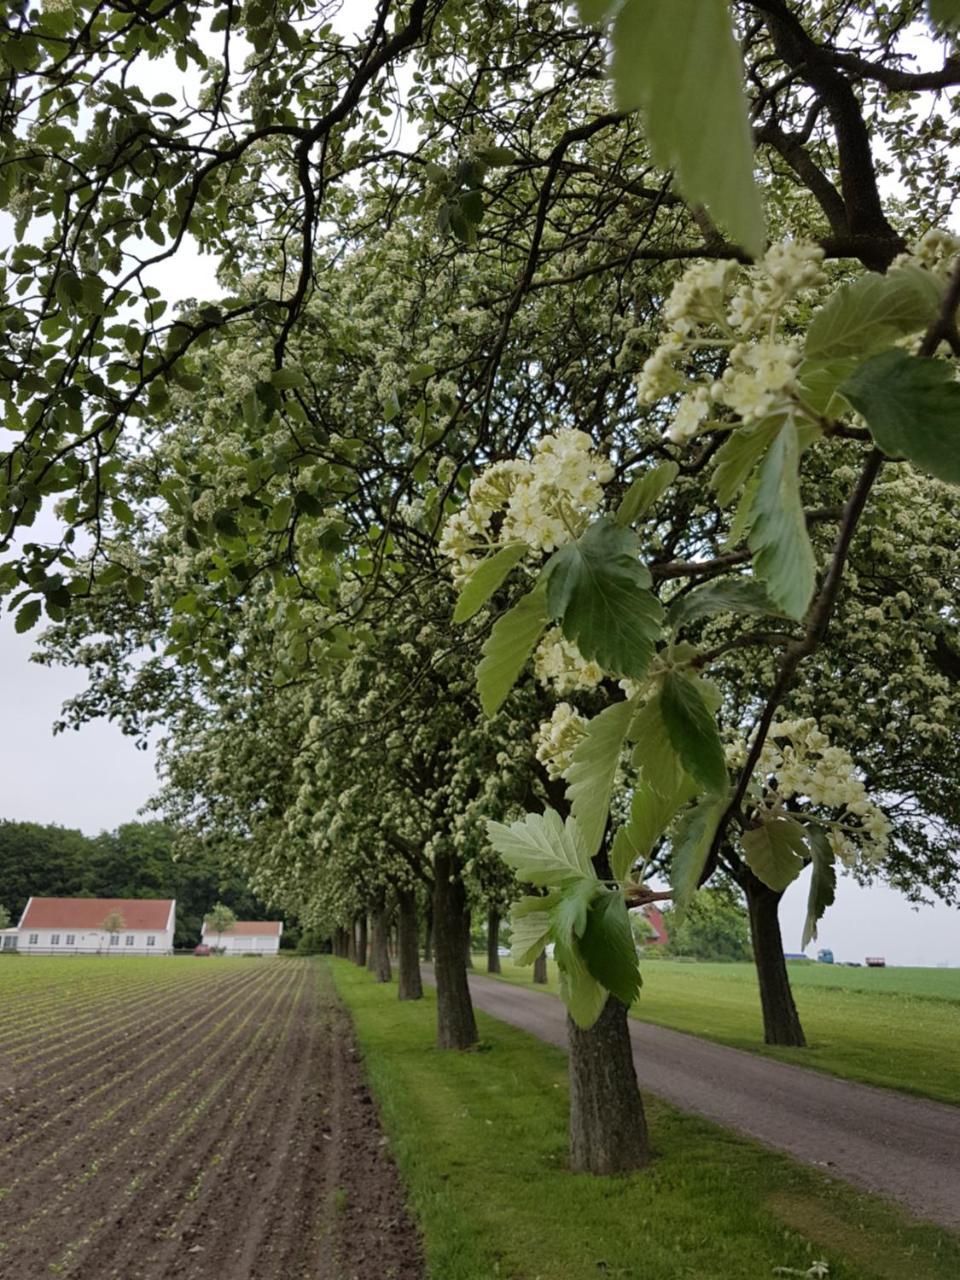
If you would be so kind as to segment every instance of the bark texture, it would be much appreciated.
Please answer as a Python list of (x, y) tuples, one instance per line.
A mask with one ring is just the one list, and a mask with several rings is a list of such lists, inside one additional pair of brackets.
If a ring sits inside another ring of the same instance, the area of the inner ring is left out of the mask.
[(542, 951), (534, 961), (533, 970), (533, 982), (539, 984), (548, 984), (548, 978), (547, 958), (546, 951)]
[(433, 932), (437, 994), (437, 1042), (440, 1049), (467, 1049), (477, 1042), (477, 1032), (466, 972), (467, 934), (465, 927), (465, 890), (459, 875), (459, 866), (455, 858), (447, 854), (437, 854), (434, 861)]
[(604, 1175), (632, 1172), (646, 1166), (650, 1160), (648, 1133), (634, 1066), (625, 1005), (611, 995), (595, 1025), (587, 1030), (579, 1029), (568, 1015), (570, 1096), (570, 1163), (572, 1171)]
[(403, 890), (398, 893), (398, 967), (399, 971), (398, 996), (399, 1000), (416, 1000), (422, 998), (423, 992), (420, 969), (419, 954), (419, 933), (416, 898), (414, 890)]
[(784, 955), (778, 912), (781, 894), (771, 889), (748, 870), (741, 881), (747, 899), (754, 956), (758, 979), (766, 1044), (805, 1047), (806, 1041), (793, 996)]
[(471, 945), (471, 938), (472, 922), (470, 910), (465, 907), (464, 914), (463, 931), (465, 954), (465, 964), (467, 969), (473, 969)]
[(423, 957), (425, 962), (431, 962), (433, 957), (433, 909), (432, 904), (429, 904), (425, 914)]
[(357, 942), (356, 947), (356, 964), (361, 967), (365, 967), (367, 963), (368, 941), (368, 924), (366, 914), (362, 914), (356, 923)]
[(392, 976), (391, 965), (388, 946), (388, 934), (389, 924), (386, 910), (382, 907), (378, 907), (373, 914), (372, 946), (373, 960), (373, 969), (377, 982), (385, 983), (390, 981)]
[(488, 913), (487, 934), (487, 973), (497, 974), (501, 973), (501, 967), (499, 954), (500, 916), (496, 909), (491, 908)]

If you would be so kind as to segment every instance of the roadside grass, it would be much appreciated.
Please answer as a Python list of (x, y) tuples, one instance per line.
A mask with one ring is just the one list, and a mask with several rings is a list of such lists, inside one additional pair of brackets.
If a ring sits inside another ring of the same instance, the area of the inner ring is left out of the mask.
[[(809, 1045), (805, 1050), (765, 1046), (755, 971), (752, 964), (713, 964), (656, 959), (641, 963), (644, 986), (631, 1014), (646, 1021), (847, 1078), (960, 1104), (960, 970), (914, 969), (862, 970), (806, 963), (790, 964), (790, 979)], [(519, 968), (503, 958), (501, 979), (532, 987), (532, 967)], [(557, 993), (557, 971), (550, 961), (548, 990)], [(475, 972), (485, 974), (485, 959), (474, 956)]]
[(376, 984), (368, 973), (343, 960), (329, 962), (339, 993), (351, 1011), (372, 1089), (424, 1238), (430, 1280), (757, 1280), (784, 1266), (804, 1273), (814, 1260), (827, 1259), (831, 1280), (954, 1280), (960, 1273), (960, 1240), (936, 1228), (911, 1222), (895, 1207), (856, 1191), (704, 1121), (648, 1100), (647, 1109), (657, 1159), (648, 1171), (627, 1177), (598, 1179), (566, 1170), (568, 1091), (564, 1053), (478, 1012), (482, 1050), (465, 1054), (435, 1050), (435, 994), (429, 990), (422, 1002), (397, 1002), (395, 984)]

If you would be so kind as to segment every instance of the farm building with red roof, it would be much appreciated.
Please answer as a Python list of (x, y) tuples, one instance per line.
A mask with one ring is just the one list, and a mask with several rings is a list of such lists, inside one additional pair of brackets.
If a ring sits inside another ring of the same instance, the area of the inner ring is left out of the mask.
[(153, 955), (170, 953), (173, 949), (176, 900), (142, 899), (66, 898), (30, 897), (18, 926), (18, 950), (29, 953), (62, 954), (132, 954)]
[(274, 955), (278, 954), (283, 925), (281, 921), (237, 921), (220, 933), (203, 922), (201, 942), (213, 948), (221, 949), (227, 955)]

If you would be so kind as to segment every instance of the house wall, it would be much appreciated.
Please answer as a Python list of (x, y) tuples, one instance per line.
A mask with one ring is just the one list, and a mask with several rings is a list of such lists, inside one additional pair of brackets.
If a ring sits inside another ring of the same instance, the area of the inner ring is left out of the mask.
[[(110, 936), (102, 931), (80, 930), (63, 927), (56, 929), (44, 928), (32, 929), (28, 927), (18, 929), (18, 950), (25, 953), (46, 954), (99, 954), (116, 956), (125, 955), (151, 955), (170, 954), (173, 949), (173, 930), (120, 930), (118, 942), (110, 943)], [(148, 944), (148, 938), (154, 938), (153, 945)], [(133, 942), (128, 945), (127, 938), (132, 938)]]
[(226, 955), (240, 955), (254, 953), (265, 955), (277, 955), (279, 948), (279, 936), (247, 936), (233, 937), (227, 934), (223, 935), (219, 942), (216, 933), (207, 933), (203, 940), (210, 946), (223, 946)]

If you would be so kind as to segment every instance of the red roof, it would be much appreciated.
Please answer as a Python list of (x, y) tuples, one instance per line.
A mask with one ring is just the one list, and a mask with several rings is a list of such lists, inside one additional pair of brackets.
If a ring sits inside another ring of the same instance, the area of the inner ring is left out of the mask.
[(128, 930), (166, 930), (174, 900), (73, 898), (54, 898), (32, 897), (20, 922), (20, 928), (55, 928), (85, 930), (101, 930), (108, 915), (117, 912), (123, 920), (122, 928)]
[[(238, 921), (222, 931), (222, 935), (245, 936), (280, 936), (282, 925), (279, 921)], [(205, 921), (202, 933), (208, 936), (217, 934), (216, 930), (209, 927)]]

